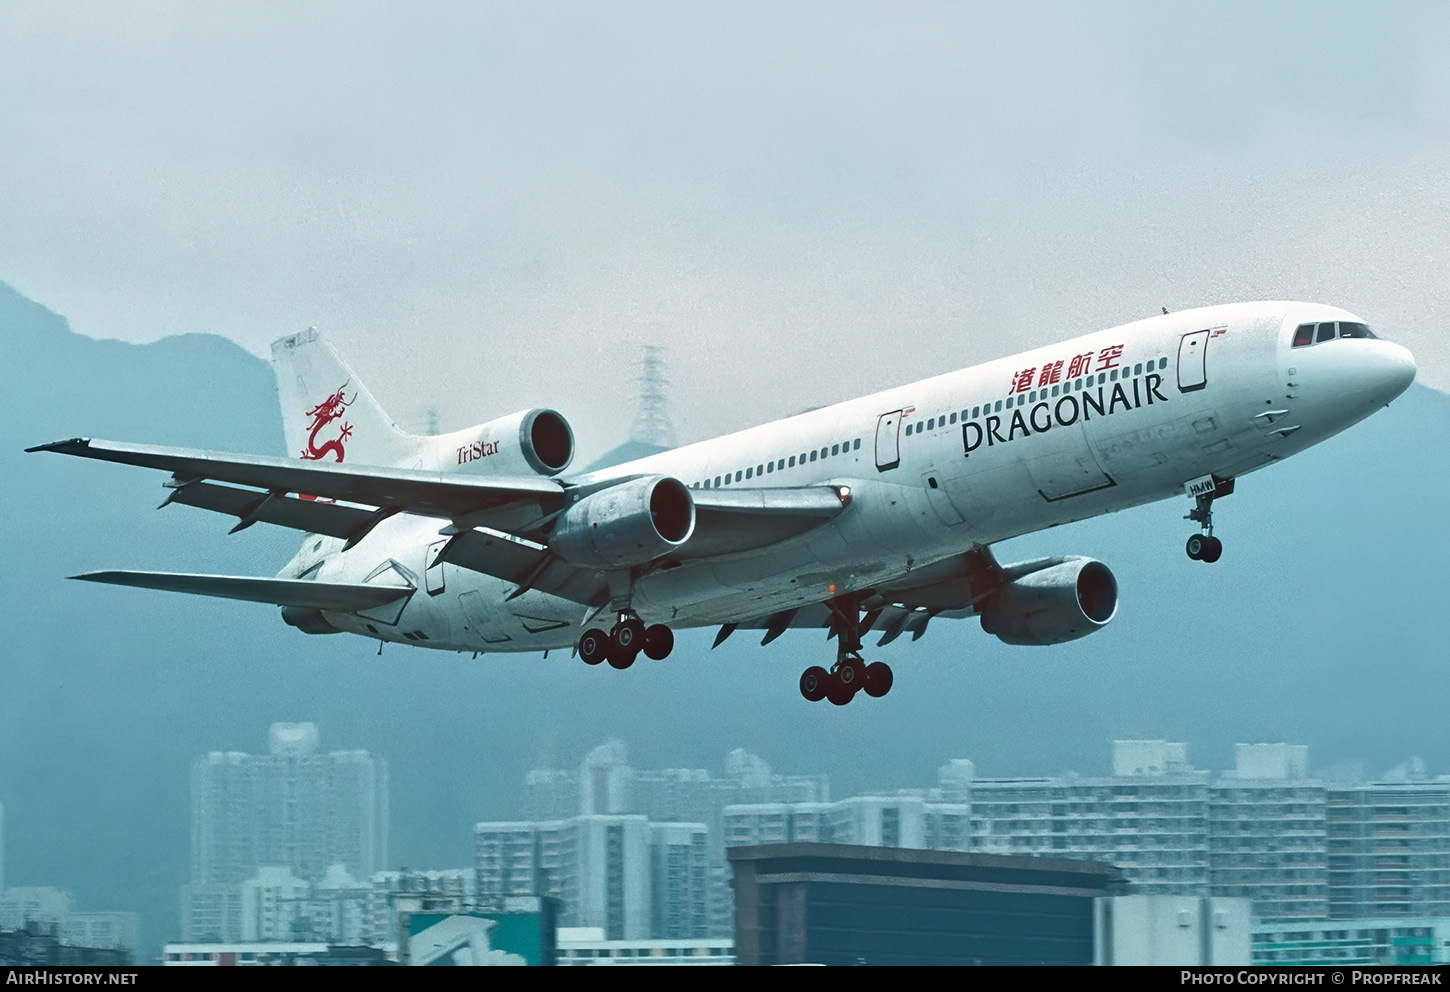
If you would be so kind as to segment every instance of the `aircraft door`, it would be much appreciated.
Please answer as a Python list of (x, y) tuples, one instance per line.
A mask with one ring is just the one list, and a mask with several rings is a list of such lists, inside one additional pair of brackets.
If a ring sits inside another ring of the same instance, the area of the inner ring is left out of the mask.
[(441, 594), (444, 590), (445, 585), (444, 562), (439, 560), (439, 556), (448, 542), (446, 540), (432, 543), (427, 548), (425, 554), (425, 586), (429, 595), (435, 596)]
[(1205, 361), (1206, 347), (1210, 332), (1208, 329), (1185, 334), (1181, 339), (1178, 357), (1178, 384), (1180, 392), (1188, 392), (1203, 389), (1206, 385), (1206, 366)]
[(875, 442), (875, 457), (877, 470), (883, 472), (898, 467), (900, 463), (899, 446), (899, 430), (903, 411), (899, 410), (880, 415)]

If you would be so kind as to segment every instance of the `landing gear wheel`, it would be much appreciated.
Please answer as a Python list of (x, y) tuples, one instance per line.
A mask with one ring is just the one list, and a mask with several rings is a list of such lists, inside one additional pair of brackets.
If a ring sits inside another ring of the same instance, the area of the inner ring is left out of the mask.
[(628, 669), (634, 662), (639, 652), (638, 647), (627, 648), (611, 643), (609, 647), (607, 659), (611, 667), (620, 670)]
[(609, 638), (602, 630), (590, 629), (583, 634), (578, 643), (579, 655), (586, 664), (593, 665), (598, 665), (606, 659), (609, 646)]
[(1203, 560), (1205, 552), (1209, 539), (1207, 535), (1195, 534), (1189, 537), (1186, 544), (1186, 552), (1188, 557), (1193, 560)]
[(1206, 540), (1200, 556), (1201, 560), (1207, 563), (1212, 563), (1218, 561), (1222, 554), (1222, 544), (1221, 540), (1210, 535)]
[(802, 695), (807, 701), (816, 702), (826, 698), (831, 682), (831, 678), (828, 672), (820, 666), (812, 666), (804, 671), (800, 679), (799, 687)]
[(637, 653), (642, 645), (646, 633), (645, 626), (638, 618), (632, 617), (620, 621), (615, 625), (610, 634), (611, 645), (627, 651)]
[(826, 697), (833, 704), (837, 706), (844, 706), (854, 698), (855, 690), (843, 684), (838, 676), (828, 676), (828, 683)]
[(669, 656), (674, 645), (674, 636), (670, 628), (662, 624), (654, 624), (645, 629), (643, 640), (643, 652), (650, 658), (654, 660), (662, 660)]
[(839, 662), (835, 675), (840, 684), (852, 694), (859, 690), (863, 685), (866, 665), (858, 658), (849, 657)]
[(891, 668), (885, 662), (876, 662), (865, 667), (863, 686), (864, 690), (870, 697), (877, 698), (884, 696), (891, 688), (894, 678)]

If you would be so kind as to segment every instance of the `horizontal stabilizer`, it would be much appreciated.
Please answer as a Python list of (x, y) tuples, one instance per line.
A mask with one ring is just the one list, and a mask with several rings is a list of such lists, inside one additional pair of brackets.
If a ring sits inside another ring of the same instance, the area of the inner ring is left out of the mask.
[(360, 585), (299, 580), (178, 573), (130, 571), (100, 571), (71, 577), (78, 580), (169, 591), (335, 612), (353, 612), (382, 605), (410, 595), (414, 587), (403, 585)]

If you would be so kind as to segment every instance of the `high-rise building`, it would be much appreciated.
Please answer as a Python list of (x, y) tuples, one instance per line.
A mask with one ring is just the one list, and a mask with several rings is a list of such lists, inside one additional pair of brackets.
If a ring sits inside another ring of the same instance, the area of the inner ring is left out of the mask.
[(1321, 918), (1329, 914), (1326, 844), (1326, 792), (1323, 783), (1307, 778), (1307, 747), (1282, 744), (1239, 744), (1236, 748), (1236, 768), (1211, 785), (1209, 797), (1209, 832), (1210, 890), (1215, 896), (1246, 897), (1252, 900), (1256, 917), (1263, 919)]
[(276, 723), (269, 730), (267, 755), (212, 751), (195, 759), (192, 772), (192, 881), (182, 892), (183, 937), (187, 940), (238, 940), (248, 919), (240, 887), (264, 868), (285, 870), (303, 882), (321, 881), (338, 864), (352, 878), (368, 878), (386, 865), (388, 834), (388, 782), (386, 762), (364, 751), (319, 752), (319, 731), (314, 723)]
[[(732, 750), (725, 759), (723, 776), (692, 768), (636, 769), (629, 764), (627, 747), (615, 739), (592, 749), (581, 763), (577, 776), (562, 770), (541, 769), (530, 772), (525, 779), (527, 802), (535, 823), (568, 819), (574, 815), (640, 815), (653, 822), (703, 823), (707, 831), (709, 936), (729, 935), (733, 924), (733, 907), (722, 813), (727, 805), (743, 803), (798, 803), (825, 802), (829, 797), (828, 779), (823, 775), (788, 776), (775, 774), (764, 760), (742, 749)], [(482, 853), (480, 864), (480, 887), (523, 895), (537, 890), (515, 888), (516, 882), (503, 880), (525, 877), (499, 859), (502, 854)], [(499, 852), (507, 848), (514, 863), (534, 865), (533, 854), (522, 854), (523, 839), (502, 835), (486, 842)], [(577, 800), (567, 814), (569, 788), (577, 789)], [(546, 831), (541, 837), (560, 836)]]
[(1326, 785), (1329, 912), (1334, 918), (1411, 917), (1450, 917), (1450, 779)]
[(700, 823), (650, 823), (650, 839), (651, 930), (653, 938), (670, 940), (703, 939), (710, 935), (710, 870), (707, 827)]
[(277, 724), (269, 729), (269, 753), (211, 752), (194, 760), (192, 784), (193, 822), (192, 882), (198, 884), (239, 883), (253, 876), (260, 866), (286, 866), (303, 879), (318, 879), (333, 864), (341, 864), (355, 877), (367, 877), (387, 864), (388, 786), (386, 762), (362, 750), (318, 753), (319, 735), (315, 723)]
[(1280, 743), (1237, 745), (1234, 769), (1219, 776), (1190, 768), (1184, 744), (1158, 741), (1115, 741), (1112, 776), (1101, 778), (978, 779), (956, 761), (943, 770), (941, 793), (970, 803), (974, 849), (1093, 858), (1119, 865), (1138, 893), (1250, 898), (1258, 920), (1412, 918), (1450, 915), (1450, 778), (1431, 779), (1413, 762), (1393, 782), (1337, 783), (1310, 778), (1307, 747)]

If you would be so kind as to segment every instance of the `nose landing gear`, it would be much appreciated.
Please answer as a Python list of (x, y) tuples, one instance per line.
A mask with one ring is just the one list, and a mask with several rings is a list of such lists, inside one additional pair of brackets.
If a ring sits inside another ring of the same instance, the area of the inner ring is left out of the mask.
[(1222, 541), (1213, 535), (1212, 506), (1215, 499), (1233, 493), (1233, 479), (1220, 482), (1216, 479), (1205, 478), (1204, 482), (1210, 483), (1204, 491), (1194, 491), (1195, 507), (1184, 517), (1200, 524), (1202, 533), (1189, 536), (1186, 545), (1186, 552), (1189, 559), (1211, 563), (1218, 561), (1222, 554)]

